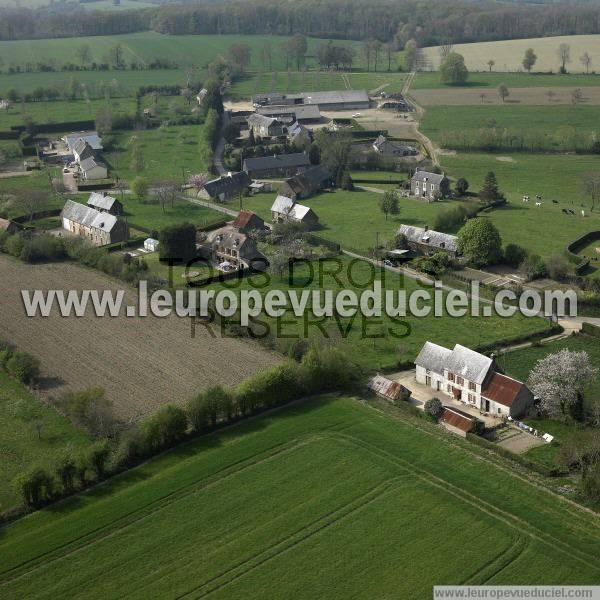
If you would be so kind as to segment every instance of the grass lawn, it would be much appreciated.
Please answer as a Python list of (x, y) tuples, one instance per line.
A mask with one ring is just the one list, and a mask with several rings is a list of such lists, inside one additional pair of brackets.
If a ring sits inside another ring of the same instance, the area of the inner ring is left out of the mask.
[[(400, 224), (423, 226), (430, 223), (436, 213), (452, 205), (450, 201), (429, 204), (410, 199), (400, 199), (400, 215), (387, 217), (380, 211), (379, 204), (382, 196), (378, 193), (358, 190), (350, 192), (339, 190), (331, 193), (323, 193), (300, 202), (311, 207), (319, 217), (322, 228), (314, 233), (341, 244), (343, 248), (356, 250), (362, 253), (375, 246), (378, 233), (380, 245), (392, 240)], [(270, 220), (270, 208), (275, 197), (271, 194), (251, 197), (244, 200), (244, 207), (258, 213), (266, 220)], [(358, 184), (376, 187), (386, 187), (376, 183), (371, 184)]]
[(415, 89), (458, 88), (496, 88), (504, 82), (509, 88), (542, 87), (577, 87), (596, 86), (600, 85), (600, 75), (568, 74), (564, 75), (552, 74), (532, 74), (512, 72), (476, 72), (470, 73), (467, 83), (463, 86), (449, 86), (441, 82), (439, 72), (419, 72), (414, 79), (411, 87)]
[[(159, 252), (152, 252), (141, 256), (147, 264), (152, 275), (158, 277), (171, 284), (170, 278), (172, 278), (173, 287), (183, 287), (188, 280), (192, 281), (215, 274), (214, 270), (210, 268), (202, 262), (189, 266), (174, 265), (171, 270), (168, 264), (159, 260)], [(199, 273), (192, 278), (191, 276), (194, 273)]]
[(130, 183), (138, 175), (131, 170), (131, 154), (135, 138), (138, 142), (143, 160), (143, 170), (138, 174), (144, 177), (150, 182), (167, 181), (182, 182), (188, 178), (190, 174), (207, 171), (210, 167), (202, 161), (199, 150), (199, 141), (202, 125), (160, 127), (155, 129), (115, 132), (114, 137), (117, 149), (104, 154), (109, 167), (109, 172), (112, 177), (117, 177)]
[[(583, 176), (586, 172), (598, 170), (600, 166), (600, 157), (596, 156), (515, 154), (506, 156), (478, 153), (460, 153), (455, 156), (444, 156), (441, 161), (448, 174), (455, 178), (464, 177), (469, 181), (472, 192), (479, 190), (488, 171), (495, 171), (500, 189), (505, 192), (510, 202), (509, 206), (484, 213), (500, 230), (504, 244), (515, 243), (545, 257), (563, 252), (567, 244), (588, 231), (600, 229), (600, 213), (590, 213), (591, 201), (583, 196)], [(535, 194), (542, 194), (544, 201), (542, 207), (535, 207)], [(576, 216), (570, 216), (562, 213), (562, 208), (575, 209)], [(525, 193), (533, 197), (529, 204), (522, 204), (522, 197)], [(584, 219), (580, 213), (582, 208), (587, 212)], [(560, 204), (553, 204), (551, 200), (557, 200)]]
[(521, 131), (526, 131), (528, 135), (548, 138), (556, 145), (556, 140), (561, 140), (560, 128), (573, 128), (577, 133), (590, 134), (598, 130), (600, 119), (600, 106), (568, 106), (564, 105), (548, 106), (522, 106), (507, 105), (503, 106), (467, 106), (428, 107), (420, 124), (420, 130), (426, 135), (436, 141), (442, 140), (442, 133), (450, 140), (454, 132), (467, 132), (490, 128), (505, 128)]
[(52, 461), (62, 449), (72, 448), (76, 450), (84, 447), (91, 441), (84, 433), (74, 427), (53, 409), (47, 406), (30, 393), (25, 387), (10, 378), (4, 372), (0, 373), (0, 512), (17, 505), (20, 500), (10, 484), (15, 476), (34, 464), (52, 467)]
[(600, 576), (600, 561), (597, 555), (600, 532), (597, 523), (582, 511), (496, 466), (496, 459), (485, 460), (465, 450), (467, 442), (436, 433), (434, 426), (424, 430), (382, 415), (352, 399), (325, 397), (312, 399), (195, 441), (115, 478), (95, 490), (10, 525), (0, 539), (0, 585), (4, 599), (36, 599), (75, 596), (108, 599), (126, 596), (172, 598), (210, 594), (217, 598), (383, 598), (392, 593), (397, 598), (430, 599), (434, 584), (513, 584), (534, 581), (539, 584), (594, 584)]
[[(526, 381), (531, 370), (535, 365), (537, 361), (552, 353), (565, 349), (579, 352), (583, 351), (587, 352), (593, 365), (598, 366), (600, 362), (600, 344), (598, 339), (584, 334), (580, 334), (565, 339), (553, 342), (537, 347), (532, 347), (500, 355), (499, 360), (502, 367), (509, 375), (521, 380)], [(581, 431), (581, 427), (576, 424), (568, 424), (548, 419), (527, 419), (527, 424), (554, 435), (556, 439), (552, 444), (541, 446), (528, 451), (526, 455), (552, 466), (560, 446), (570, 437)], [(600, 401), (600, 373), (585, 392), (585, 397), (593, 400)]]
[[(382, 317), (362, 318), (359, 313), (354, 317), (314, 317), (311, 297), (304, 318), (295, 316), (290, 307), (279, 321), (264, 314), (258, 318), (268, 326), (283, 348), (287, 340), (306, 338), (340, 344), (355, 362), (369, 372), (384, 369), (396, 369), (399, 361), (413, 361), (427, 339), (446, 347), (459, 343), (472, 348), (490, 344), (498, 344), (510, 338), (548, 329), (543, 319), (516, 316), (509, 319), (496, 316), (479, 318), (468, 315), (461, 318), (451, 318), (444, 312), (440, 317), (433, 317), (433, 311), (426, 319), (413, 316), (390, 318), (385, 315), (385, 298), (383, 298)], [(354, 290), (358, 296), (365, 290), (373, 289), (374, 282), (380, 279), (384, 296), (387, 289), (395, 294), (393, 306), (397, 306), (397, 292), (404, 289), (408, 298), (412, 292), (423, 288), (417, 282), (387, 270), (377, 268), (367, 261), (338, 257), (322, 262), (302, 263), (293, 270), (293, 277), (261, 274), (244, 280), (240, 283), (213, 284), (210, 289), (234, 289), (238, 295), (240, 290), (258, 288), (263, 296), (270, 290), (295, 290), (299, 294), (304, 290), (330, 290), (334, 298), (340, 290)]]

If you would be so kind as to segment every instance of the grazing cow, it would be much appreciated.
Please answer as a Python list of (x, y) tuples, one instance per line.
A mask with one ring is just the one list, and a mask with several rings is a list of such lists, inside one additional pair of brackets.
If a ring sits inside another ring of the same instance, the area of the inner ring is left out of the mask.
[(569, 213), (572, 215), (575, 215), (575, 213), (573, 209), (569, 209)]
[(563, 213), (568, 215), (569, 214), (567, 210), (563, 208), (562, 210), (562, 214)]
[(536, 200), (540, 202), (542, 201), (542, 196), (538, 194), (536, 194)]
[(559, 204), (559, 201), (557, 200), (552, 200), (553, 204)]
[(528, 203), (529, 201), (529, 196), (525, 195), (527, 196), (523, 196), (523, 203)]
[(584, 217), (586, 216), (585, 211), (586, 210), (581, 210), (581, 214), (583, 218)]
[(540, 207), (542, 206), (542, 202), (536, 202), (535, 205), (536, 203), (536, 207)]

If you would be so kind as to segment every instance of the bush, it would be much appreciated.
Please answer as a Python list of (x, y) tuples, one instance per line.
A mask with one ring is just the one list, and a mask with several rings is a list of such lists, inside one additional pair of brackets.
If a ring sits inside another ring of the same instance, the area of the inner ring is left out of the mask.
[(58, 457), (55, 470), (60, 480), (65, 493), (70, 493), (74, 487), (74, 481), (77, 471), (76, 458), (67, 449)]
[(6, 240), (3, 245), (4, 252), (14, 257), (20, 257), (22, 250), (23, 252), (24, 242), (23, 238), (19, 235), (10, 235)]
[(36, 235), (24, 242), (19, 258), (25, 262), (33, 263), (45, 261), (54, 261), (64, 259), (67, 255), (63, 246), (62, 239), (49, 234)]
[(585, 499), (594, 504), (600, 503), (600, 463), (596, 463), (586, 469), (583, 475), (581, 483), (582, 491)]
[(141, 431), (144, 437), (145, 448), (150, 452), (165, 449), (171, 447), (184, 436), (187, 430), (187, 419), (185, 411), (180, 407), (173, 405), (165, 405), (156, 413), (141, 424)]
[(488, 219), (480, 218), (476, 218), (468, 221), (461, 229), (458, 234), (458, 247), (461, 253), (473, 264), (477, 267), (484, 267), (488, 265), (497, 263), (502, 256), (501, 239), (498, 229)]
[(215, 426), (220, 420), (225, 421), (229, 421), (235, 416), (236, 412), (231, 392), (219, 384), (208, 388), (200, 393), (188, 403), (186, 410), (192, 429), (197, 432), (205, 429), (210, 426)]
[(424, 408), (425, 413), (436, 419), (439, 419), (441, 415), (443, 410), (443, 406), (441, 401), (436, 397), (434, 397), (426, 401)]
[(175, 225), (163, 228), (160, 233), (159, 238), (159, 248), (160, 260), (171, 260), (177, 262), (187, 262), (196, 257), (196, 229), (194, 225), (187, 223), (188, 224)]
[(521, 266), (525, 273), (527, 278), (529, 281), (546, 277), (547, 273), (546, 265), (541, 257), (537, 254), (533, 254), (528, 256), (525, 260)]
[(34, 466), (24, 473), (18, 476), (14, 479), (13, 484), (16, 490), (21, 496), (26, 505), (32, 507), (36, 507), (50, 500), (54, 492), (54, 478), (43, 468)]
[(94, 443), (88, 451), (88, 462), (95, 472), (96, 476), (100, 479), (104, 476), (108, 459), (110, 452), (110, 448), (106, 440)]
[(104, 388), (87, 388), (79, 391), (67, 393), (57, 400), (57, 407), (78, 427), (83, 428), (95, 437), (109, 437), (114, 434), (117, 426), (117, 421), (113, 411), (112, 403), (106, 398)]
[(360, 375), (358, 367), (350, 362), (345, 354), (337, 348), (318, 348), (314, 346), (307, 351), (301, 362), (301, 380), (306, 388), (307, 393), (313, 394), (326, 391), (348, 389), (355, 385)]
[(27, 353), (23, 352), (13, 352), (7, 360), (5, 367), (7, 372), (10, 376), (27, 385), (34, 384), (40, 376), (40, 364), (38, 359)]
[(527, 251), (519, 245), (515, 244), (508, 244), (504, 250), (504, 263), (512, 267), (517, 268), (521, 265), (527, 256)]

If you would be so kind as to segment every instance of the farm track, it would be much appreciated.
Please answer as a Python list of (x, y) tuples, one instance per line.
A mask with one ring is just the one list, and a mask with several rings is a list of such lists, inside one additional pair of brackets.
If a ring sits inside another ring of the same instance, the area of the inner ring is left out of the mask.
[(513, 544), (493, 558), (480, 569), (462, 581), (460, 585), (483, 585), (518, 559), (529, 546), (529, 542), (519, 535)]
[(33, 573), (36, 569), (66, 558), (93, 545), (120, 533), (175, 503), (189, 496), (211, 488), (228, 479), (246, 470), (293, 451), (323, 437), (319, 435), (312, 435), (304, 438), (297, 438), (288, 442), (276, 445), (262, 452), (232, 464), (202, 480), (193, 482), (125, 515), (105, 526), (95, 529), (48, 553), (40, 555), (31, 561), (0, 574), (0, 588), (6, 584)]

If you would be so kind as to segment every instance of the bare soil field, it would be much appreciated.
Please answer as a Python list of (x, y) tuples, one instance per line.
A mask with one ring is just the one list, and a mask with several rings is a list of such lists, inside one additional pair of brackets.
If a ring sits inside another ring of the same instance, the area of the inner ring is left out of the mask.
[[(474, 88), (415, 89), (409, 92), (417, 103), (424, 106), (443, 106), (494, 105), (516, 106), (523, 105), (542, 105), (546, 106), (572, 104), (572, 93), (574, 88), (562, 87), (539, 87), (509, 88), (510, 96), (503, 102), (496, 89)], [(600, 87), (581, 87), (582, 96), (581, 104), (594, 105), (600, 105)]]
[[(250, 342), (221, 337), (215, 328), (216, 338), (212, 338), (206, 328), (199, 326), (192, 340), (190, 319), (177, 317), (96, 317), (89, 310), (84, 317), (62, 318), (55, 307), (49, 317), (26, 317), (20, 289), (63, 290), (119, 289), (120, 283), (98, 272), (71, 264), (27, 265), (0, 255), (0, 280), (2, 284), (0, 303), (0, 337), (39, 358), (48, 381), (44, 392), (50, 396), (58, 396), (65, 392), (93, 386), (104, 388), (107, 396), (113, 403), (117, 416), (126, 421), (133, 421), (169, 402), (184, 402), (202, 387), (217, 383), (234, 385), (255, 372), (279, 361), (279, 357)], [(125, 303), (137, 305), (137, 293), (126, 288)]]
[[(563, 43), (570, 45), (570, 54), (571, 62), (567, 64), (569, 72), (580, 73), (587, 71), (579, 59), (585, 51), (589, 54), (592, 60), (591, 68), (597, 71), (600, 66), (600, 35), (576, 35), (572, 36), (562, 36), (464, 44), (456, 44), (452, 50), (463, 55), (468, 69), (472, 71), (488, 71), (487, 61), (491, 60), (495, 61), (494, 71), (523, 71), (522, 62), (525, 51), (529, 48), (533, 48), (538, 58), (534, 68), (537, 72), (552, 71), (557, 72), (560, 64), (557, 54), (558, 47)], [(437, 47), (423, 48), (424, 57), (437, 69), (440, 63), (440, 54)]]

